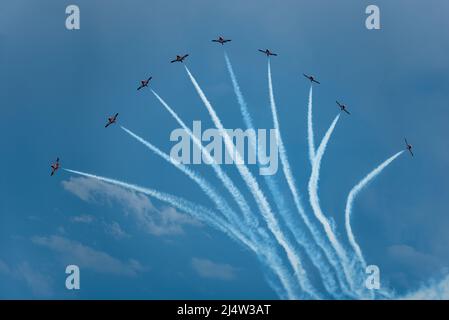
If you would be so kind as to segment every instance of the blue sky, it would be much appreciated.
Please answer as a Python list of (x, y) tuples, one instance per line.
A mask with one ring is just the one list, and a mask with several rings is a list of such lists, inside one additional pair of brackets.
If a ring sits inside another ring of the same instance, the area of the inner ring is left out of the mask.
[[(334, 100), (345, 101), (353, 114), (340, 120), (322, 164), (320, 195), (323, 209), (342, 229), (345, 199), (352, 186), (379, 163), (402, 148), (405, 135), (414, 146), (416, 158), (403, 155), (360, 195), (355, 204), (354, 229), (368, 261), (381, 267), (383, 281), (400, 292), (406, 292), (431, 279), (441, 277), (449, 264), (448, 242), (448, 134), (449, 68), (448, 3), (441, 1), (305, 1), (127, 1), (16, 1), (0, 4), (0, 96), (2, 115), (0, 165), (4, 168), (0, 182), (0, 298), (128, 298), (147, 299), (170, 298), (277, 298), (254, 255), (215, 230), (163, 204), (132, 193), (59, 172), (55, 177), (49, 177), (49, 164), (59, 155), (63, 166), (135, 183), (175, 194), (210, 207), (208, 200), (187, 178), (115, 127), (103, 129), (106, 117), (119, 111), (119, 122), (168, 152), (172, 145), (168, 135), (178, 126), (147, 89), (136, 93), (138, 81), (153, 74), (153, 87), (189, 124), (200, 119), (204, 126), (213, 126), (181, 65), (168, 63), (178, 53), (190, 53), (188, 63), (227, 128), (242, 128), (243, 124), (225, 65), (222, 48), (209, 41), (221, 34), (234, 40), (226, 48), (258, 128), (271, 128), (266, 76), (266, 60), (256, 49), (269, 47), (280, 55), (272, 60), (274, 86), (283, 136), (300, 192), (305, 192), (310, 171), (307, 158), (306, 113), (309, 84), (300, 74), (315, 73), (323, 84), (314, 89), (314, 114), (316, 134), (319, 140), (338, 111)], [(65, 268), (67, 264), (80, 264), (82, 289), (76, 292), (65, 290)], [(380, 6), (382, 30), (369, 32), (365, 27), (365, 7), (371, 3)], [(81, 30), (65, 30), (65, 7), (76, 3), (81, 11)], [(197, 167), (210, 180), (213, 176), (209, 168)], [(237, 177), (235, 170), (230, 170), (231, 177)]]

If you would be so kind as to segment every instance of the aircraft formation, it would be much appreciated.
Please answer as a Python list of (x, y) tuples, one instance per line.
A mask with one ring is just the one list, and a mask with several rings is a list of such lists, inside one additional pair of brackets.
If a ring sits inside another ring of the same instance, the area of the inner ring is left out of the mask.
[[(151, 76), (146, 79), (140, 81), (140, 86), (136, 89), (139, 90), (148, 87), (149, 84), (153, 77)], [(183, 55), (176, 55), (176, 58), (170, 61), (170, 63), (181, 62), (179, 63), (184, 63), (184, 61), (190, 54), (185, 54)], [(53, 176), (60, 167), (59, 156), (51, 166), (52, 171), (50, 175)], [(222, 35), (217, 38), (210, 41), (223, 45), (228, 42), (233, 41), (230, 39), (225, 39)], [(113, 124), (117, 122), (118, 112), (114, 116), (108, 117), (105, 127), (106, 128)], [(269, 58), (271, 56), (277, 56), (278, 54), (273, 52), (268, 49), (263, 50), (258, 48), (258, 51), (264, 54)], [(308, 79), (312, 83), (321, 84), (316, 78), (315, 76), (303, 73), (303, 76)], [(336, 101), (337, 104), (342, 112), (344, 112), (349, 115), (351, 115), (346, 105)], [(414, 155), (412, 149), (412, 145), (408, 143), (407, 139), (404, 138), (406, 146), (406, 150), (408, 150), (412, 157)]]

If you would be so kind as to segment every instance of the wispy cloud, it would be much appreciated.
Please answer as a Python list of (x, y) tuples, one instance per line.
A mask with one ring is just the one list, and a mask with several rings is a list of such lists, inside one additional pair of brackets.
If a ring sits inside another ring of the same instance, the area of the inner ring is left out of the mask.
[(58, 226), (57, 228), (57, 232), (61, 235), (66, 235), (67, 233), (66, 229), (62, 226)]
[(51, 285), (52, 281), (50, 277), (39, 272), (34, 268), (32, 268), (26, 261), (18, 266), (17, 270), (15, 275), (24, 281), (35, 295), (39, 297), (49, 297), (53, 294), (53, 290)]
[(28, 262), (23, 262), (18, 265), (14, 267), (8, 265), (5, 261), (0, 260), (0, 274), (8, 277), (11, 279), (15, 279), (26, 284), (27, 286), (36, 297), (41, 298), (48, 298), (53, 295), (52, 282), (51, 277), (44, 274), (39, 271), (31, 266)]
[(80, 215), (71, 217), (70, 221), (76, 223), (83, 223), (88, 224), (92, 223), (95, 219), (95, 217), (90, 215), (84, 214), (85, 215)]
[(115, 221), (110, 222), (112, 223), (104, 222), (103, 225), (106, 233), (110, 235), (117, 240), (122, 239), (130, 236), (129, 235), (124, 231), (120, 225), (120, 224)]
[(116, 221), (112, 221), (110, 222), (103, 219), (98, 219), (91, 215), (84, 214), (82, 215), (74, 216), (69, 219), (73, 223), (80, 224), (91, 225), (95, 223), (95, 227), (102, 227), (105, 233), (109, 235), (118, 240), (124, 238), (129, 237), (129, 234), (125, 232), (120, 224)]
[[(186, 215), (181, 213), (170, 207), (165, 207), (161, 210), (155, 207), (149, 199), (144, 195), (116, 186), (92, 179), (81, 177), (73, 177), (62, 182), (64, 188), (84, 201), (92, 203), (105, 203), (112, 204), (112, 202), (120, 204), (124, 208), (126, 213), (133, 215), (144, 228), (150, 233), (158, 236), (165, 235), (182, 234), (184, 231), (183, 227), (188, 225), (193, 226), (200, 226), (199, 222)], [(93, 221), (93, 217), (89, 216), (77, 216), (77, 222), (83, 222), (87, 223)], [(115, 231), (119, 230), (115, 227)]]
[(94, 222), (96, 227), (101, 226), (106, 234), (107, 234), (118, 240), (125, 238), (130, 236), (124, 231), (122, 227), (118, 222), (114, 221), (109, 222), (102, 219), (98, 219), (91, 215), (83, 214), (85, 215), (81, 215), (70, 217), (70, 221), (74, 223), (81, 224), (92, 225)]
[(449, 275), (447, 275), (439, 281), (431, 281), (428, 285), (424, 286), (417, 290), (408, 294), (400, 299), (415, 300), (449, 300)]
[(76, 241), (75, 241), (56, 235), (45, 237), (33, 237), (32, 239), (33, 243), (46, 247), (61, 255), (62, 258), (66, 261), (77, 265), (81, 267), (90, 269), (96, 272), (130, 276), (135, 276), (136, 274), (145, 270), (139, 262), (132, 259), (125, 262), (113, 257), (107, 253), (93, 248)]
[(425, 253), (421, 252), (410, 246), (403, 244), (398, 245), (394, 245), (389, 247), (387, 251), (390, 258), (394, 261), (396, 266), (400, 269), (406, 270), (410, 273), (417, 278), (426, 278), (429, 276), (437, 274), (443, 270), (444, 265), (440, 259), (432, 255)]
[(208, 278), (213, 278), (221, 280), (233, 280), (236, 276), (236, 268), (228, 264), (223, 264), (217, 263), (207, 259), (196, 258), (192, 258), (191, 264), (193, 268), (201, 277)]
[(158, 210), (157, 220), (155, 219), (144, 219), (149, 230), (152, 234), (157, 235), (181, 234), (185, 233), (184, 232), (183, 226), (188, 225), (197, 227), (202, 225), (199, 221), (192, 218), (178, 211), (172, 207), (164, 207), (160, 210)]
[(10, 269), (8, 265), (2, 260), (0, 258), (0, 274), (7, 275), (11, 274), (10, 273)]

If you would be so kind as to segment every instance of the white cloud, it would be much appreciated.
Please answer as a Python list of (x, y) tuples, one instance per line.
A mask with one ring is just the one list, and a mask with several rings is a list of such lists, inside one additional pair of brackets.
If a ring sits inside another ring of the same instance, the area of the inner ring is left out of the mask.
[(10, 269), (8, 265), (3, 261), (0, 258), (0, 274), (8, 275), (10, 273)]
[(404, 296), (399, 299), (416, 300), (449, 300), (449, 274), (439, 281), (431, 281), (427, 286), (423, 286), (419, 289)]
[(111, 256), (107, 252), (100, 251), (80, 243), (57, 235), (46, 237), (35, 237), (31, 240), (36, 244), (46, 247), (62, 255), (62, 256), (67, 262), (72, 263), (84, 268), (87, 268), (100, 273), (107, 273), (120, 275), (133, 276), (140, 272), (145, 270), (138, 261), (132, 260), (125, 262)]
[(52, 279), (48, 276), (43, 274), (36, 269), (30, 266), (28, 262), (24, 262), (18, 265), (14, 268), (9, 266), (4, 261), (0, 260), (0, 273), (13, 279), (16, 279), (20, 281), (25, 283), (31, 290), (33, 294), (37, 297), (42, 298), (47, 298), (53, 295), (52, 283)]
[(429, 275), (433, 275), (438, 272), (443, 268), (442, 262), (436, 257), (432, 255), (425, 253), (421, 252), (410, 246), (403, 244), (390, 246), (387, 250), (390, 258), (394, 260), (395, 264), (399, 269), (403, 269), (413, 273), (417, 277), (421, 278)]
[(57, 232), (62, 235), (66, 235), (67, 233), (67, 232), (63, 226), (58, 226), (57, 228)]
[[(101, 218), (98, 224), (102, 226), (106, 234), (107, 234), (118, 240), (125, 238), (130, 236), (123, 230), (123, 229), (119, 223), (115, 221), (110, 222), (104, 221)], [(74, 223), (85, 224), (91, 224), (97, 220), (94, 216), (90, 215), (77, 215), (79, 216), (74, 216), (70, 218), (70, 221)]]
[(63, 187), (68, 191), (74, 194), (84, 201), (92, 203), (107, 203), (112, 205), (112, 202), (120, 203), (128, 214), (132, 214), (147, 231), (154, 235), (163, 235), (182, 234), (185, 225), (198, 226), (201, 224), (189, 216), (179, 212), (172, 208), (164, 208), (161, 210), (157, 209), (146, 196), (126, 189), (96, 180), (83, 177), (71, 177), (70, 179), (62, 182)]
[(129, 237), (129, 235), (125, 232), (117, 222), (113, 221), (110, 223), (105, 222), (103, 223), (105, 230), (105, 232), (113, 237), (118, 240), (124, 238)]
[(149, 219), (148, 215), (144, 219), (140, 220), (145, 223), (147, 228), (152, 234), (157, 235), (180, 234), (184, 233), (183, 226), (187, 225), (194, 226), (200, 226), (201, 224), (196, 220), (185, 214), (181, 213), (172, 207), (165, 207), (157, 211), (157, 219)]
[(71, 217), (71, 219), (70, 220), (75, 223), (82, 223), (89, 224), (93, 222), (95, 218), (93, 216), (84, 214), (86, 215), (80, 215)]
[(17, 271), (15, 274), (26, 283), (34, 294), (39, 297), (50, 297), (53, 293), (51, 285), (52, 281), (50, 277), (43, 274), (32, 268), (26, 261), (18, 266)]
[(236, 270), (235, 268), (228, 264), (224, 264), (216, 263), (210, 260), (206, 259), (196, 258), (192, 258), (191, 264), (193, 268), (201, 277), (208, 278), (213, 278), (221, 280), (231, 280), (235, 278), (235, 274)]
[(74, 194), (84, 201), (94, 203), (103, 203), (105, 202), (112, 205), (112, 201), (116, 201), (123, 205), (124, 208), (131, 209), (136, 212), (144, 212), (148, 210), (152, 210), (154, 207), (146, 196), (128, 190), (114, 185), (105, 183), (97, 180), (84, 177), (72, 177), (68, 180), (62, 181), (63, 187), (68, 191)]

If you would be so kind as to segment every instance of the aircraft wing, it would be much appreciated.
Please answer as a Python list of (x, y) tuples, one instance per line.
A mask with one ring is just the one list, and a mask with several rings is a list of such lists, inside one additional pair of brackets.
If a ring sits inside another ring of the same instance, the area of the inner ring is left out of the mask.
[(258, 49), (258, 51), (263, 52), (261, 53), (266, 53), (264, 50)]
[(279, 55), (275, 53), (270, 53), (270, 55), (275, 56)]
[(344, 112), (346, 112), (349, 116), (350, 114), (350, 112), (345, 109), (344, 108)]
[(173, 63), (179, 60), (175, 59), (173, 60), (171, 60), (170, 63)]

